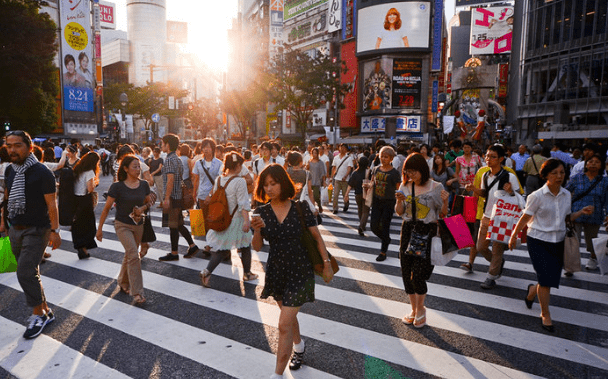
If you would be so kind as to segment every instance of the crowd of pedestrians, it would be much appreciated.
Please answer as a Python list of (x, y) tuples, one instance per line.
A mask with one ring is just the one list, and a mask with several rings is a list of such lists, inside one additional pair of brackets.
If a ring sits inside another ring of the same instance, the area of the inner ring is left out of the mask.
[[(493, 218), (492, 208), (502, 196), (522, 196), (527, 202), (515, 232), (528, 228), (528, 249), (538, 280), (529, 285), (524, 304), (530, 309), (536, 296), (540, 302), (542, 327), (549, 332), (554, 330), (549, 311), (550, 288), (558, 288), (562, 271), (566, 219), (574, 223), (578, 235), (584, 235), (590, 257), (585, 268), (595, 271), (598, 262), (591, 241), (608, 220), (608, 182), (605, 151), (591, 143), (584, 145), (580, 161), (568, 154), (563, 146), (519, 145), (516, 153), (500, 144), (491, 145), (484, 151), (470, 141), (453, 140), (445, 151), (442, 146), (411, 143), (392, 146), (380, 140), (373, 146), (355, 148), (343, 143), (336, 148), (325, 143), (309, 143), (304, 150), (297, 147), (287, 148), (270, 140), (246, 149), (229, 144), (221, 146), (209, 137), (192, 146), (180, 142), (178, 135), (166, 134), (159, 145), (141, 148), (136, 144), (117, 146), (111, 149), (74, 144), (41, 148), (33, 144), (27, 132), (8, 132), (5, 145), (0, 150), (0, 183), (5, 201), (0, 231), (8, 230), (13, 251), (19, 262), (17, 275), (33, 314), (23, 337), (34, 338), (55, 318), (44, 297), (38, 267), (45, 258), (47, 244), (55, 248), (60, 246), (59, 224), (69, 227), (78, 259), (87, 259), (104, 236), (103, 226), (111, 210), (115, 208), (114, 227), (125, 254), (117, 281), (120, 291), (131, 295), (135, 304), (145, 304), (141, 262), (155, 236), (149, 213), (153, 207), (162, 211), (162, 227), (169, 229), (171, 249), (160, 261), (180, 260), (178, 240), (181, 234), (189, 246), (182, 256), (191, 259), (200, 254), (210, 260), (200, 275), (201, 286), (210, 287), (212, 274), (221, 261), (231, 261), (231, 250), (236, 248), (243, 265), (242, 281), (253, 281), (259, 277), (252, 270), (252, 248), (259, 251), (266, 241), (270, 246), (262, 298), (273, 297), (280, 309), (279, 336), (275, 376), (280, 378), (287, 365), (294, 371), (303, 365), (305, 348), (297, 318), (301, 305), (314, 300), (314, 271), (301, 240), (302, 228), (309, 230), (324, 261), (322, 278), (329, 283), (334, 273), (318, 226), (324, 219), (350, 210), (350, 191), (354, 191), (357, 219), (353, 226), (361, 237), (369, 230), (379, 239), (377, 262), (394, 256), (400, 259), (404, 288), (412, 308), (402, 321), (420, 329), (426, 325), (425, 297), (432, 272), (430, 241), (437, 233), (439, 220), (452, 214), (456, 196), (476, 196), (476, 218), (467, 223), (475, 246), (469, 249), (469, 260), (460, 266), (467, 273), (474, 272), (476, 255), (480, 254), (490, 263), (482, 289), (490, 290), (496, 287), (505, 267), (504, 252), (517, 246), (516, 237), (502, 243), (486, 238)], [(222, 187), (231, 219), (224, 230), (208, 230), (205, 239), (196, 241), (184, 223), (185, 211), (194, 207), (207, 212), (213, 196)], [(107, 200), (97, 223), (94, 212), (100, 175), (112, 175), (114, 181), (104, 196)], [(395, 215), (403, 219), (398, 251), (391, 252), (390, 224)], [(412, 255), (411, 246), (415, 239), (422, 250)]]

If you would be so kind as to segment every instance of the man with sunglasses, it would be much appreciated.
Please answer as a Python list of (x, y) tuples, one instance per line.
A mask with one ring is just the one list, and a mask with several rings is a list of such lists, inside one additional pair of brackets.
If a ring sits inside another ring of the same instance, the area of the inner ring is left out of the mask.
[[(53, 173), (34, 156), (31, 138), (28, 133), (21, 131), (13, 131), (6, 134), (6, 145), (12, 163), (5, 171), (5, 199), (8, 199), (7, 206), (2, 208), (2, 217), (0, 223), (0, 232), (4, 232), (9, 227), (9, 237), (13, 253), (18, 261), (17, 277), (25, 295), (27, 304), (34, 309), (23, 337), (27, 339), (38, 337), (46, 325), (55, 320), (54, 314), (48, 306), (40, 278), (39, 268), (46, 246), (50, 245), (54, 250), (62, 244), (59, 234), (58, 213), (55, 200), (55, 179)], [(4, 221), (8, 220), (9, 226)]]

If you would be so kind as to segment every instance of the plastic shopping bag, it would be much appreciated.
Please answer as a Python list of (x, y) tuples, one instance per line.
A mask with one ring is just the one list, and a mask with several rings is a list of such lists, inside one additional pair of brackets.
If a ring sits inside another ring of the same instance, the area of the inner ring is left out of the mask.
[(329, 203), (329, 196), (327, 187), (322, 187), (320, 190), (320, 195), (321, 203), (324, 205), (328, 205)]
[(17, 262), (15, 257), (12, 252), (9, 237), (0, 238), (0, 273), (14, 272), (17, 271)]
[(604, 235), (593, 239), (594, 250), (597, 256), (598, 266), (600, 270), (600, 275), (605, 275), (608, 271), (608, 236)]
[(205, 236), (206, 234), (204, 218), (203, 211), (202, 209), (191, 209), (189, 212), (190, 216), (190, 220), (191, 232), (193, 236)]
[(443, 250), (442, 239), (439, 235), (432, 238), (431, 245), (431, 264), (437, 266), (444, 266), (454, 258), (457, 254), (459, 250), (454, 250), (444, 254)]
[[(500, 193), (492, 210), (491, 219), (488, 229), (487, 239), (497, 242), (508, 244), (512, 232), (522, 215), (525, 204), (522, 197), (517, 193), (513, 196), (508, 195), (505, 191), (496, 191)], [(522, 235), (521, 232), (518, 236), (520, 244)]]

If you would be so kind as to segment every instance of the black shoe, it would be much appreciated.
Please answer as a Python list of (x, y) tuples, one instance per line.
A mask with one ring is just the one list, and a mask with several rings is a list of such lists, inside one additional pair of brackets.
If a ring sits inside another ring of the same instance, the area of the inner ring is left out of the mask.
[(386, 260), (387, 256), (385, 252), (381, 252), (376, 259), (376, 261), (382, 261)]
[(78, 258), (81, 259), (86, 259), (90, 258), (90, 254), (83, 249), (84, 248), (79, 248), (78, 251)]
[(534, 302), (534, 299), (530, 300), (528, 300), (528, 296), (530, 288), (536, 285), (534, 284), (529, 284), (527, 288), (526, 297), (525, 295), (525, 299), (524, 297), (525, 303), (528, 309), (531, 309)]
[(41, 334), (44, 328), (48, 323), (49, 318), (45, 315), (40, 316), (38, 315), (32, 315), (29, 319), (29, 324), (23, 336), (24, 338), (29, 339), (34, 338)]
[(541, 324), (543, 329), (547, 331), (552, 333), (556, 331), (555, 330), (554, 325), (546, 325), (542, 323), (542, 317), (541, 320)]
[(179, 260), (179, 256), (180, 255), (176, 254), (169, 253), (164, 256), (159, 257), (159, 261), (175, 261)]
[(358, 228), (358, 234), (363, 237), (365, 237), (364, 230), (363, 232), (362, 228)]
[(568, 271), (567, 270), (564, 274), (565, 276), (570, 278), (571, 277), (573, 276), (573, 273)]
[(196, 245), (191, 247), (190, 247), (187, 252), (184, 256), (184, 258), (192, 258), (197, 254), (200, 249)]
[(300, 353), (298, 353), (294, 351), (289, 364), (289, 368), (294, 371), (299, 369), (302, 365), (304, 352)]
[(334, 214), (338, 214), (338, 210), (334, 210), (333, 213)]
[(347, 212), (349, 208), (349, 202), (347, 202), (344, 204), (343, 211), (346, 212)]

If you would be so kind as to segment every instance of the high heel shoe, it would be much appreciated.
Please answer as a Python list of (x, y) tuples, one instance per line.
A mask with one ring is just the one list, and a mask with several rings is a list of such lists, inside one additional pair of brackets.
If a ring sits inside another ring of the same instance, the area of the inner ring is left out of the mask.
[(90, 254), (83, 249), (85, 248), (79, 248), (78, 251), (78, 258), (81, 259), (86, 259), (90, 258)]
[(532, 287), (536, 285), (534, 284), (528, 284), (526, 295), (524, 299), (526, 305), (528, 309), (531, 309), (533, 305), (534, 301), (534, 297), (532, 300), (528, 300), (528, 298), (531, 286)]

